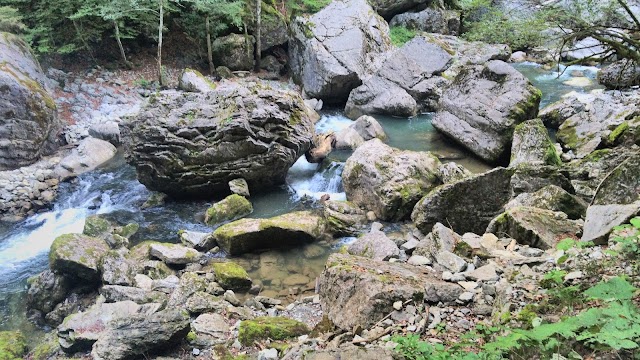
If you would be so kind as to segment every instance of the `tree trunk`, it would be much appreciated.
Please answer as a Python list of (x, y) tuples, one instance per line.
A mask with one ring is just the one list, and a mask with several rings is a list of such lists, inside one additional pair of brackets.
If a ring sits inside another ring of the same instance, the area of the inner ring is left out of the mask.
[(95, 63), (97, 62), (92, 50), (83, 35), (83, 32), (75, 20), (72, 20), (73, 25), (77, 35), (81, 42), (82, 42), (83, 46), (87, 51), (93, 62)]
[(215, 71), (214, 65), (212, 57), (211, 33), (210, 30), (210, 19), (208, 15), (205, 19), (206, 25), (207, 49), (207, 50), (209, 69), (210, 75), (213, 75)]
[(318, 135), (314, 140), (314, 147), (305, 153), (306, 160), (310, 163), (321, 163), (328, 155), (332, 150), (336, 140), (334, 132), (329, 132), (331, 133)]
[(157, 54), (158, 80), (161, 87), (165, 87), (162, 65), (162, 48), (163, 24), (164, 10), (163, 6), (164, 0), (159, 0), (159, 24), (158, 45)]
[(131, 64), (129, 62), (126, 57), (126, 54), (121, 41), (119, 27), (118, 23), (114, 19), (114, 22), (115, 36), (120, 50), (121, 56), (125, 65), (127, 68), (131, 68)]
[(255, 54), (255, 61), (254, 68), (256, 72), (260, 72), (261, 52), (261, 6), (262, 0), (256, 0), (256, 27), (254, 36), (256, 41)]

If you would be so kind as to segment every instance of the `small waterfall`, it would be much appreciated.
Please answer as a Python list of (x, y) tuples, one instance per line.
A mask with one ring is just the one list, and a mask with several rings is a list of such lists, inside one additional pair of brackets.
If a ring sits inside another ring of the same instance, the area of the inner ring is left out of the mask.
[(327, 166), (318, 171), (319, 164), (310, 164), (303, 156), (293, 165), (288, 174), (287, 182), (297, 200), (308, 198), (319, 200), (323, 195), (328, 194), (332, 200), (346, 200), (346, 196), (342, 187), (342, 171), (344, 167), (344, 163), (336, 162), (332, 162)]

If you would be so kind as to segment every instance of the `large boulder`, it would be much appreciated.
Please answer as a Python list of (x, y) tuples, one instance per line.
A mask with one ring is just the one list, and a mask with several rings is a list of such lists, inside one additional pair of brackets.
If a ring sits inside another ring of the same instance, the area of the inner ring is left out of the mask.
[(350, 124), (347, 128), (341, 130), (335, 134), (335, 149), (347, 149), (354, 150), (366, 141), (376, 138), (384, 141), (387, 137), (382, 127), (374, 117), (363, 115), (357, 119), (354, 123)]
[(640, 85), (640, 66), (630, 60), (621, 60), (605, 67), (598, 72), (597, 79), (599, 83), (610, 89), (622, 89), (637, 85)]
[[(352, 91), (345, 107), (345, 114), (349, 117), (354, 119), (364, 114), (381, 114), (407, 117), (415, 115), (419, 109), (426, 108), (421, 104), (430, 98), (437, 98), (440, 94), (436, 91), (437, 86), (430, 86), (431, 81), (438, 83), (438, 78), (432, 79), (433, 75), (438, 75), (447, 69), (453, 60), (452, 55), (441, 46), (424, 36), (416, 36), (401, 47), (387, 52), (380, 57), (384, 59), (374, 75), (364, 80), (363, 84)], [(447, 81), (440, 77), (441, 81)]]
[[(571, 110), (565, 113), (571, 116), (562, 121), (557, 134), (557, 139), (564, 149), (573, 151), (578, 158), (582, 158), (599, 148), (615, 146), (619, 144), (640, 144), (640, 117), (634, 115), (640, 112), (640, 97), (637, 92), (608, 91), (594, 94), (574, 94), (561, 100), (569, 108), (580, 110), (571, 115)], [(573, 104), (577, 101), (583, 103), (584, 107), (580, 109)]]
[(520, 73), (508, 64), (501, 61), (491, 61), (483, 66), (471, 66), (464, 69), (455, 79), (452, 84), (443, 94), (438, 105), (438, 110), (432, 122), (434, 127), (464, 146), (486, 161), (495, 164), (502, 163), (508, 158), (514, 130), (517, 124), (536, 117), (541, 96), (541, 92), (537, 89)]
[(28, 309), (34, 309), (40, 311), (45, 314), (51, 312), (57, 304), (64, 300), (72, 288), (73, 282), (67, 277), (55, 273), (49, 270), (46, 270), (41, 273), (33, 277), (28, 280), (29, 286), (26, 299), (26, 304)]
[(92, 170), (107, 162), (115, 156), (117, 151), (116, 147), (110, 143), (106, 141), (91, 137), (87, 137), (79, 142), (77, 146), (66, 155), (62, 159), (59, 164), (55, 167), (54, 172), (59, 178), (64, 179), (75, 177)]
[(638, 173), (640, 166), (640, 152), (636, 151), (623, 162), (607, 175), (600, 185), (591, 204), (587, 209), (582, 240), (585, 241), (604, 242), (608, 234), (612, 231), (614, 227), (623, 224), (636, 215), (640, 213), (640, 177)]
[(428, 273), (412, 265), (379, 261), (357, 256), (337, 254), (332, 254), (327, 261), (326, 267), (319, 279), (320, 299), (323, 310), (330, 320), (340, 328), (349, 331), (359, 326), (366, 328), (374, 324), (393, 311), (393, 302), (413, 300), (417, 303), (424, 301), (431, 303), (452, 303), (456, 301), (463, 290), (459, 285), (442, 281), (435, 273)]
[(390, 48), (389, 29), (385, 20), (376, 15), (366, 0), (336, 0), (314, 15), (297, 17), (292, 24), (289, 48), (291, 68), (294, 80), (302, 86), (302, 90), (310, 97), (321, 99), (326, 103), (344, 103), (352, 89), (360, 85), (374, 58)]
[(396, 221), (408, 218), (414, 206), (422, 196), (441, 182), (438, 176), (438, 169), (440, 162), (435, 155), (428, 152), (403, 151), (390, 147), (378, 139), (373, 139), (360, 146), (346, 162), (343, 172), (343, 184), (348, 200), (363, 208), (373, 211), (378, 219)]
[(138, 116), (126, 124), (127, 134), (125, 143), (129, 161), (136, 166), (139, 180), (149, 188), (175, 196), (207, 197), (229, 192), (228, 182), (239, 177), (245, 178), (251, 188), (262, 188), (283, 183), (288, 170), (295, 161), (310, 148), (314, 131), (312, 121), (315, 112), (307, 108), (300, 96), (291, 91), (277, 90), (264, 83), (252, 83), (238, 84), (226, 82), (207, 94), (172, 92), (164, 92), (152, 98)]
[(204, 76), (198, 71), (190, 68), (185, 68), (182, 73), (179, 79), (179, 89), (186, 91), (206, 93), (215, 89), (215, 84)]
[(161, 260), (167, 264), (174, 265), (183, 265), (199, 261), (202, 256), (203, 255), (196, 250), (177, 244), (150, 244), (150, 255)]
[(55, 103), (48, 91), (46, 78), (40, 66), (26, 43), (16, 35), (0, 32), (0, 115), (0, 170), (13, 169), (36, 162), (41, 156), (51, 154), (57, 147), (57, 136), (61, 126), (57, 116), (57, 111)]
[(399, 257), (400, 250), (396, 244), (380, 229), (381, 224), (377, 223), (374, 223), (370, 232), (358, 238), (348, 246), (347, 251), (349, 254), (366, 257), (381, 261)]
[(370, 0), (369, 2), (375, 11), (379, 14), (386, 19), (391, 19), (395, 15), (409, 10), (420, 5), (430, 4), (435, 1), (429, 0), (425, 1), (417, 0)]
[(243, 219), (226, 224), (215, 230), (213, 234), (220, 247), (230, 255), (237, 255), (259, 249), (265, 249), (302, 244), (320, 239), (323, 235), (325, 226), (323, 218), (308, 211), (298, 211), (267, 219)]
[(190, 328), (190, 316), (185, 310), (175, 309), (166, 309), (148, 315), (140, 313), (127, 317), (114, 319), (108, 329), (94, 344), (91, 354), (94, 360), (119, 360), (144, 357), (143, 355), (156, 350), (166, 348), (176, 344), (183, 340)]
[(215, 277), (216, 282), (225, 289), (228, 289), (236, 291), (247, 291), (251, 286), (252, 282), (247, 273), (246, 270), (239, 265), (233, 262), (217, 262), (211, 264)]
[(252, 320), (245, 320), (240, 323), (238, 331), (238, 339), (240, 343), (246, 346), (251, 346), (257, 341), (270, 339), (273, 340), (284, 340), (308, 334), (311, 330), (305, 324), (293, 319), (282, 317), (273, 317), (268, 316), (264, 317), (259, 317)]
[(513, 136), (513, 140), (511, 150), (511, 158), (509, 166), (516, 166), (521, 164), (540, 165), (561, 165), (562, 163), (554, 145), (549, 136), (548, 132), (543, 123), (540, 119), (528, 120), (516, 126)]
[(285, 16), (284, 16), (275, 8), (269, 5), (263, 4), (261, 23), (261, 38), (260, 36), (261, 44), (261, 51), (264, 52), (275, 47), (285, 45), (289, 39), (289, 31)]
[(530, 207), (516, 207), (508, 210), (494, 219), (488, 227), (486, 232), (497, 234), (505, 234), (519, 242), (519, 243), (542, 249), (553, 249), (558, 242), (563, 239), (568, 237), (575, 238), (576, 234), (580, 233), (581, 229), (580, 225), (575, 221), (567, 219), (567, 215), (561, 212), (552, 212), (554, 211)]
[(416, 204), (411, 216), (412, 220), (420, 231), (427, 233), (439, 222), (449, 225), (455, 231), (459, 233), (471, 232), (476, 233), (483, 233), (491, 220), (503, 211), (504, 206), (511, 198), (510, 184), (514, 169), (497, 168), (488, 172), (463, 179), (456, 182), (443, 185), (438, 187), (426, 195)]
[(418, 12), (408, 12), (399, 14), (393, 17), (389, 23), (390, 27), (399, 26), (414, 30), (423, 31), (429, 33), (436, 33), (448, 35), (457, 35), (460, 33), (461, 17), (461, 13), (457, 11), (428, 8)]
[(212, 48), (213, 62), (218, 66), (224, 66), (234, 71), (248, 71), (253, 69), (254, 65), (254, 49), (253, 51), (255, 41), (254, 37), (250, 35), (230, 34), (230, 35), (219, 37), (214, 40), (212, 44)]
[(58, 237), (54, 240), (49, 253), (49, 258), (50, 268), (57, 273), (79, 278), (90, 281), (99, 280), (99, 266), (102, 258), (110, 249), (104, 240), (79, 234), (66, 234)]

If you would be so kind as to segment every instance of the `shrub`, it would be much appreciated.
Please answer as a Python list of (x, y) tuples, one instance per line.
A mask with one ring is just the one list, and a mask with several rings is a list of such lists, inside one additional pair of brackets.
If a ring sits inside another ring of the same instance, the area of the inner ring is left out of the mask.
[(416, 33), (415, 31), (401, 26), (395, 26), (390, 29), (390, 35), (393, 45), (397, 46), (401, 46), (415, 37)]

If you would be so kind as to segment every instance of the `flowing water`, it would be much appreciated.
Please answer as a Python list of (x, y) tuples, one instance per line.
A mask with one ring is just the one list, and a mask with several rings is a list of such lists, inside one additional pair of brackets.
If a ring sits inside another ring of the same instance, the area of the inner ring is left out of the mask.
[[(72, 182), (60, 185), (59, 197), (50, 211), (38, 214), (16, 224), (0, 223), (0, 330), (20, 329), (28, 336), (38, 336), (38, 332), (25, 318), (25, 295), (28, 278), (46, 269), (48, 265), (48, 250), (55, 237), (62, 234), (82, 231), (86, 216), (93, 214), (103, 214), (112, 220), (121, 224), (136, 222), (140, 225), (140, 232), (133, 237), (133, 242), (149, 239), (176, 243), (178, 230), (213, 231), (202, 222), (202, 214), (212, 201), (167, 202), (164, 206), (140, 210), (140, 206), (151, 193), (136, 180), (135, 170), (124, 162), (123, 155), (119, 155), (99, 170), (81, 176)], [(329, 242), (323, 242), (302, 248), (269, 251), (261, 254), (250, 254), (235, 259), (248, 270), (251, 277), (264, 285), (264, 295), (280, 297), (314, 291), (316, 278), (322, 270), (329, 254), (354, 238), (344, 238)], [(322, 165), (307, 163), (303, 156), (291, 167), (285, 185), (251, 197), (254, 208), (253, 217), (270, 217), (292, 211), (317, 207), (316, 199), (325, 194), (330, 194), (331, 199), (346, 199), (340, 177), (350, 151), (334, 151)], [(436, 132), (431, 125), (432, 114), (424, 114), (410, 119), (376, 116), (387, 134), (389, 144), (396, 148), (420, 151), (432, 151), (445, 160), (453, 160), (476, 172), (487, 170), (487, 166)], [(571, 79), (571, 71), (566, 71), (559, 76), (535, 65), (522, 64), (515, 66), (533, 81), (543, 92), (544, 104), (559, 99), (561, 95), (570, 91), (588, 91), (589, 88), (577, 88), (562, 83)], [(353, 123), (338, 111), (326, 111), (316, 126), (318, 132), (337, 131)], [(592, 68), (577, 68), (590, 78), (594, 77)]]

